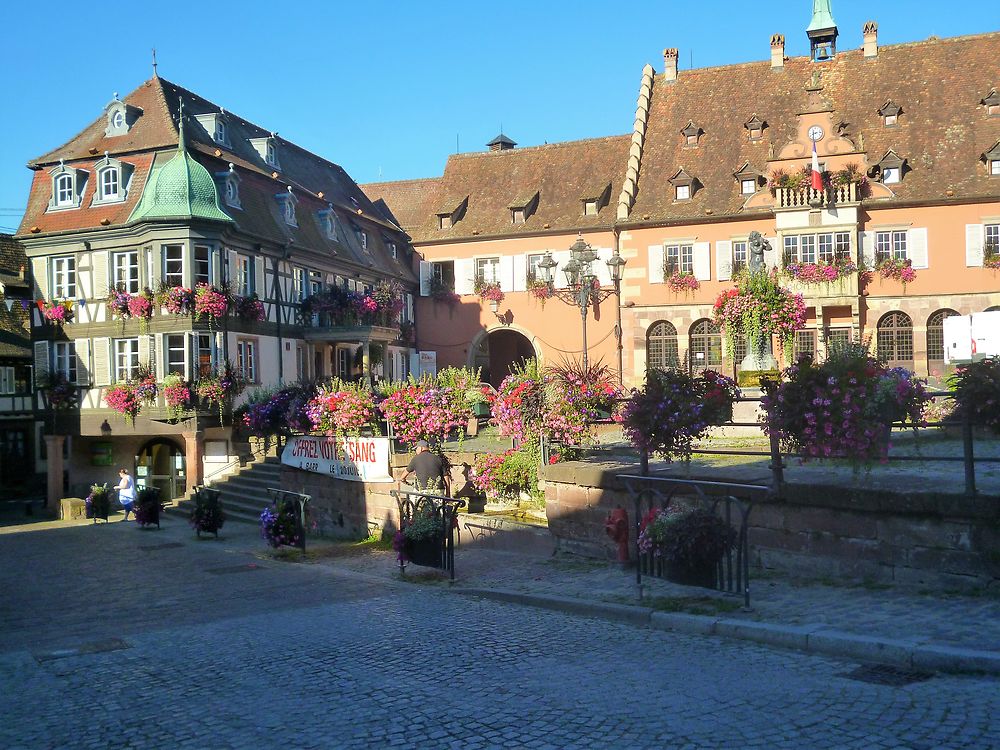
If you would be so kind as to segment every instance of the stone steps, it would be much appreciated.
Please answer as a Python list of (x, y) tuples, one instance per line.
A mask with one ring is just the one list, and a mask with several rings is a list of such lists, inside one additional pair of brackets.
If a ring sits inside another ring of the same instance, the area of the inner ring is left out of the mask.
[[(274, 456), (268, 456), (263, 459), (252, 462), (242, 467), (235, 473), (219, 481), (210, 483), (210, 487), (220, 491), (220, 498), (227, 521), (245, 523), (258, 524), (261, 512), (270, 503), (267, 488), (280, 488), (280, 460)], [(194, 505), (193, 492), (166, 510), (169, 514), (188, 517)]]

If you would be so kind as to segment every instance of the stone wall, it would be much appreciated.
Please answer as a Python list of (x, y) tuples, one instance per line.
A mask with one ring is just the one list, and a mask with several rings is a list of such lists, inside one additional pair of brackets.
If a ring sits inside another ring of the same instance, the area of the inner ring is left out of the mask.
[[(970, 500), (960, 495), (912, 491), (904, 493), (868, 488), (788, 484), (784, 497), (755, 503), (750, 516), (751, 563), (759, 569), (775, 569), (794, 574), (854, 582), (898, 582), (949, 588), (989, 584), (1000, 585), (1000, 507), (995, 498), (983, 497)], [(628, 509), (630, 524), (634, 526), (634, 505), (615, 475), (619, 473), (638, 473), (638, 467), (587, 463), (566, 463), (545, 467), (546, 507), (550, 529), (560, 550), (614, 560), (614, 549), (603, 528), (608, 512), (619, 505)]]

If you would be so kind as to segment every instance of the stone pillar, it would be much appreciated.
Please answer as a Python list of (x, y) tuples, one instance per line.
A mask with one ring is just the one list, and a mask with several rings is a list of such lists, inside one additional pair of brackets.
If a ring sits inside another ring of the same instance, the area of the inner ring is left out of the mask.
[(46, 507), (50, 515), (59, 516), (60, 512), (60, 502), (64, 493), (63, 479), (64, 469), (63, 450), (66, 436), (60, 435), (44, 435), (47, 454), (47, 502)]
[(370, 345), (370, 341), (366, 340), (363, 345), (362, 370), (363, 381), (369, 388), (372, 386), (371, 367)]
[(182, 433), (185, 443), (185, 467), (186, 491), (190, 492), (194, 486), (203, 483), (203, 468), (204, 432), (193, 431)]

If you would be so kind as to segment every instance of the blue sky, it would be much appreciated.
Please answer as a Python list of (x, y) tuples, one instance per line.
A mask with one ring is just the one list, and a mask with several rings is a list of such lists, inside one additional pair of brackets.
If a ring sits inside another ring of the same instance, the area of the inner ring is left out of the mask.
[[(634, 2), (549, 1), (489, 3), (459, 2), (253, 2), (87, 3), (51, 0), (13, 5), (4, 10), (5, 41), (0, 47), (0, 87), (7, 106), (0, 143), (0, 231), (10, 231), (19, 221), (31, 180), (25, 162), (65, 142), (101, 113), (115, 90), (123, 96), (151, 75), (150, 49), (156, 46), (162, 76), (345, 167), (359, 183), (440, 175), (450, 152), (480, 149), (501, 129), (522, 146), (630, 132), (642, 65), (649, 61), (660, 72), (663, 47), (679, 47), (681, 69), (768, 59), (770, 34), (785, 33), (787, 55), (805, 54), (812, 0), (773, 0), (754, 4), (725, 0)], [(832, 0), (842, 49), (860, 47), (863, 22), (877, 19), (881, 44), (993, 31), (1000, 27), (1000, 13), (994, 0), (956, 2)]]

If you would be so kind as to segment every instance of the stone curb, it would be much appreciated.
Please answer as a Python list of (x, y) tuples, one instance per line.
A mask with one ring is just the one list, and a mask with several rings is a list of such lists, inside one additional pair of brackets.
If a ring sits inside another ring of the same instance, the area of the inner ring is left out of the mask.
[(943, 672), (1000, 675), (1000, 652), (931, 644), (911, 640), (870, 637), (828, 628), (822, 624), (806, 625), (790, 625), (669, 612), (659, 612), (647, 607), (591, 601), (576, 598), (533, 594), (509, 590), (469, 588), (453, 588), (454, 593), (535, 607), (697, 636), (711, 635), (737, 639), (814, 654), (890, 665), (902, 668)]

